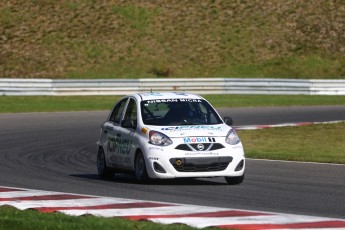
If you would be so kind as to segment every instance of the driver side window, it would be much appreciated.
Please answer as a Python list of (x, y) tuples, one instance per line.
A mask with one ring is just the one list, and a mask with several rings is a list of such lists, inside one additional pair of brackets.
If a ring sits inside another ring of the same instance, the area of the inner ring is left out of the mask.
[(115, 108), (114, 108), (109, 120), (115, 123), (119, 124), (121, 120), (124, 108), (125, 108), (126, 103), (128, 99), (126, 98), (125, 98), (116, 105)]
[(125, 114), (124, 119), (128, 119), (132, 120), (136, 122), (137, 120), (137, 109), (135, 100), (131, 98), (128, 104), (127, 109)]

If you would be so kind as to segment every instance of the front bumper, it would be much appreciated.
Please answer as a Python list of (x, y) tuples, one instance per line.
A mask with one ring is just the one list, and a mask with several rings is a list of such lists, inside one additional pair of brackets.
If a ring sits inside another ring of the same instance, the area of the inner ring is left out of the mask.
[(208, 177), (222, 177), (243, 176), (245, 169), (245, 159), (243, 149), (241, 144), (234, 146), (228, 146), (225, 148), (212, 151), (186, 151), (178, 150), (171, 146), (166, 147), (148, 146), (145, 150), (144, 156), (146, 164), (147, 172), (150, 178), (157, 178), (161, 179), (170, 178), (185, 178)]

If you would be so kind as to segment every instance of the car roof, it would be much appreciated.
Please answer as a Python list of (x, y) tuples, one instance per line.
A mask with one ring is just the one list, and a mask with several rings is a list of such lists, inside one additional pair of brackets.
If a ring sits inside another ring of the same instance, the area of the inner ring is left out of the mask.
[(147, 100), (164, 99), (187, 99), (185, 98), (192, 99), (204, 99), (200, 96), (195, 94), (182, 92), (150, 92), (146, 93), (140, 93), (136, 94), (142, 99), (140, 100)]

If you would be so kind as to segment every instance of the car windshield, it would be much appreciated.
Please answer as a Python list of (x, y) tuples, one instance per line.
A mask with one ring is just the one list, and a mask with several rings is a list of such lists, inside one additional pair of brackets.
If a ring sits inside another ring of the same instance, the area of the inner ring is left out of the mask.
[(147, 100), (141, 102), (141, 111), (142, 117), (144, 124), (149, 125), (163, 126), (172, 125), (211, 125), (218, 124), (222, 123), (222, 122), (218, 115), (208, 102), (204, 100), (200, 99), (161, 99), (159, 100)]

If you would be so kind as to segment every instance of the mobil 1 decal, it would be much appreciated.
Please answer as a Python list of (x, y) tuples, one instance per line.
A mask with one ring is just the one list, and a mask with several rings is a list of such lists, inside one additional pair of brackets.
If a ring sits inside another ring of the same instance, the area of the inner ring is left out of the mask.
[(215, 142), (215, 138), (209, 137), (186, 137), (184, 138), (183, 139), (184, 143), (202, 143)]

